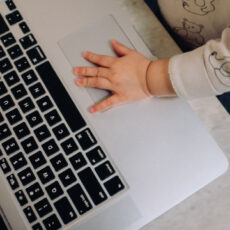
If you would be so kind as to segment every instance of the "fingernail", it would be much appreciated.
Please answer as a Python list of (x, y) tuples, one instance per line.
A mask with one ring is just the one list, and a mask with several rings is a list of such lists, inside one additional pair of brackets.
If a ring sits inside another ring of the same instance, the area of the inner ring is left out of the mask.
[(112, 40), (112, 43), (114, 44), (118, 44), (120, 43), (116, 40)]
[(90, 113), (95, 113), (96, 111), (94, 107), (91, 107), (89, 110)]
[(79, 67), (75, 67), (73, 70), (73, 73), (77, 75), (80, 73), (80, 68)]
[(81, 78), (77, 78), (75, 81), (76, 84), (78, 85), (82, 85), (83, 81), (83, 79)]
[(82, 54), (85, 59), (88, 55), (90, 53), (88, 51), (84, 51)]

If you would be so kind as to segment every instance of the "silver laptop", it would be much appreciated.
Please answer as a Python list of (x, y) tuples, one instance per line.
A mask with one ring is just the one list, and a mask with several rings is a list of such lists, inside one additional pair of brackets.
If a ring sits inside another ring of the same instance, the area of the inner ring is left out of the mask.
[(109, 44), (110, 39), (116, 39), (150, 58), (155, 59), (135, 31), (127, 17), (113, 0), (48, 0), (13, 0), (15, 1), (0, 1), (0, 108), (0, 230), (23, 230), (27, 229), (40, 230), (68, 229), (89, 230), (128, 230), (140, 228), (219, 176), (227, 169), (228, 163), (222, 152), (186, 102), (180, 99), (150, 99), (117, 107), (102, 113), (93, 115), (88, 112), (89, 106), (107, 96), (108, 92), (100, 90), (79, 88), (74, 85), (74, 78), (71, 67), (82, 65), (90, 65), (81, 56), (82, 51), (87, 50), (109, 55), (115, 55)]

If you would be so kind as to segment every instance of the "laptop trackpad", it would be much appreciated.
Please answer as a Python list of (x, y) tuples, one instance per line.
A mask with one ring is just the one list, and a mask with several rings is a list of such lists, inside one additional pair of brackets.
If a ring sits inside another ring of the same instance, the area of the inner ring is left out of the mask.
[[(89, 25), (68, 35), (63, 39), (58, 42), (64, 54), (70, 63), (72, 67), (81, 66), (92, 66), (94, 65), (85, 60), (82, 56), (82, 51), (91, 51), (96, 53), (106, 55), (117, 56), (111, 47), (110, 42), (112, 39), (116, 39), (130, 48), (134, 49), (129, 39), (116, 20), (113, 15), (108, 15), (100, 20)], [(87, 88), (87, 90), (94, 103), (96, 103), (100, 101), (109, 95), (109, 91), (101, 90), (97, 89)]]
[(79, 225), (75, 226), (74, 225), (74, 229), (83, 230), (95, 229), (96, 230), (100, 229), (117, 230), (133, 229), (132, 226), (135, 226), (136, 222), (138, 222), (142, 216), (141, 215), (134, 202), (130, 196), (125, 196), (117, 202), (111, 206), (107, 208), (98, 214), (89, 219), (85, 220), (85, 223), (79, 223)]

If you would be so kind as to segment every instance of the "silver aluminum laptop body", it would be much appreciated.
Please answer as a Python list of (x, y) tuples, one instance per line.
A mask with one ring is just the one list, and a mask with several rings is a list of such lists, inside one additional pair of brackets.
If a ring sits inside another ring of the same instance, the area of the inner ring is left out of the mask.
[[(136, 49), (149, 58), (154, 58), (133, 28), (127, 17), (117, 5), (111, 0), (29, 0), (13, 0), (17, 6), (38, 42), (74, 101), (85, 118), (91, 125), (92, 129), (115, 164), (128, 189), (109, 201), (95, 208), (92, 212), (86, 213), (66, 226), (61, 221), (63, 229), (98, 230), (123, 230), (139, 229), (144, 225), (183, 200), (222, 174), (228, 167), (227, 159), (187, 103), (177, 98), (163, 99), (155, 98), (120, 106), (99, 114), (91, 115), (88, 111), (88, 107), (107, 95), (104, 91), (83, 89), (75, 86), (72, 71), (72, 66), (91, 65), (81, 58), (81, 51), (88, 50), (103, 54), (114, 55), (109, 44), (109, 40), (116, 39), (130, 47)], [(2, 171), (0, 177), (0, 213), (9, 229), (21, 230), (32, 229), (24, 215)], [(21, 33), (15, 25), (14, 33), (20, 37)], [(1, 10), (5, 10), (6, 6), (1, 6)]]

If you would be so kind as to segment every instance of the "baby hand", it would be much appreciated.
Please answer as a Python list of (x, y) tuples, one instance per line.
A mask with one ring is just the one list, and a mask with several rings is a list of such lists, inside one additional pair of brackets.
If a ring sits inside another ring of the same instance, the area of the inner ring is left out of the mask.
[(90, 112), (93, 113), (106, 110), (116, 105), (123, 103), (135, 101), (150, 97), (152, 96), (148, 88), (147, 83), (146, 74), (151, 61), (136, 51), (129, 48), (114, 40), (112, 40), (111, 44), (113, 48), (119, 57), (114, 57), (96, 54), (88, 51), (83, 53), (83, 57), (87, 60), (99, 66), (97, 67), (77, 67), (73, 69), (74, 74), (82, 77), (76, 79), (75, 82), (78, 86), (89, 87), (93, 87), (107, 90), (111, 91), (112, 95), (95, 105), (90, 108)]

